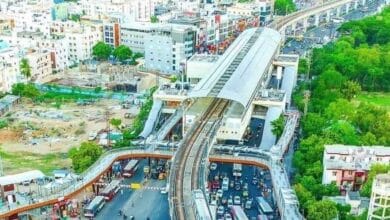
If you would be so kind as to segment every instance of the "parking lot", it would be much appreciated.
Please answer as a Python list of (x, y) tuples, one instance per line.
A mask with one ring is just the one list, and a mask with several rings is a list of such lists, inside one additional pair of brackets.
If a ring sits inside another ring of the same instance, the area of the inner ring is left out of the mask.
[[(242, 166), (241, 174), (237, 174), (240, 172), (233, 172), (233, 164), (223, 164), (220, 163), (216, 164), (211, 164), (210, 168), (210, 172), (208, 176), (210, 196), (209, 203), (218, 205), (217, 214), (217, 219), (229, 219), (230, 209), (230, 205), (240, 205), (249, 219), (254, 218), (263, 213), (259, 209), (256, 201), (256, 197), (262, 197), (266, 200), (273, 210), (268, 216), (269, 219), (277, 219), (278, 213), (273, 199), (272, 192), (273, 191), (270, 172), (264, 169), (251, 166)], [(223, 179), (227, 177), (229, 181), (228, 187), (223, 186)], [(253, 202), (246, 202), (251, 201)]]

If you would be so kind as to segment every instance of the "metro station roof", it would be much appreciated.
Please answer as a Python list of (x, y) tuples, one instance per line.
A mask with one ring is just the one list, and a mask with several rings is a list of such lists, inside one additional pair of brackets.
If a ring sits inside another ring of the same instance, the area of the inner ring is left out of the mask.
[(281, 35), (275, 30), (267, 28), (253, 28), (245, 31), (238, 37), (216, 63), (209, 75), (202, 79), (189, 94), (189, 98), (214, 97), (236, 101), (246, 108), (250, 103), (255, 92), (258, 88), (262, 77), (269, 67), (275, 55), (278, 51), (278, 47), (281, 41)]

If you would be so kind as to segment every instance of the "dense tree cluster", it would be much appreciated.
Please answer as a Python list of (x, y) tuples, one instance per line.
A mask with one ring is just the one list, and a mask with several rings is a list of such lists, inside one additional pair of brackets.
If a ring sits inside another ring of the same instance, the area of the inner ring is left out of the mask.
[(371, 17), (358, 21), (349, 22), (341, 26), (339, 30), (343, 36), (335, 43), (330, 44), (321, 49), (315, 49), (313, 55), (313, 65), (311, 74), (319, 75), (327, 71), (331, 71), (338, 75), (343, 76), (338, 80), (348, 80), (358, 82), (364, 90), (373, 91), (390, 91), (390, 8), (388, 8), (380, 15)]
[[(322, 160), (325, 144), (368, 145), (390, 145), (390, 119), (389, 112), (385, 109), (369, 103), (356, 101), (355, 97), (362, 91), (390, 91), (390, 9), (387, 9), (380, 15), (344, 24), (340, 29), (342, 35), (339, 40), (322, 48), (314, 50), (310, 74), (314, 76), (312, 81), (301, 84), (294, 93), (293, 100), (300, 110), (304, 110), (304, 90), (310, 90), (310, 101), (308, 105), (308, 114), (302, 118), (302, 138), (298, 149), (294, 155), (293, 162), (297, 172), (294, 188), (299, 199), (301, 208), (308, 219), (332, 219), (336, 217), (336, 208), (340, 219), (364, 219), (364, 215), (358, 218), (348, 215), (348, 207), (338, 206), (331, 202), (322, 200), (323, 196), (330, 196), (339, 194), (338, 187), (332, 184), (328, 185), (321, 185), (323, 169)], [(375, 165), (368, 180), (361, 191), (362, 195), (369, 196), (373, 177), (378, 173), (389, 171), (389, 166)], [(300, 73), (304, 74), (307, 69), (307, 60), (302, 60), (299, 65)]]
[(92, 51), (92, 55), (99, 60), (108, 60), (108, 59), (112, 54), (118, 61), (122, 62), (127, 61), (131, 61), (128, 63), (132, 65), (136, 64), (135, 60), (143, 56), (141, 53), (133, 53), (131, 49), (125, 45), (121, 45), (115, 48), (113, 48), (109, 45), (103, 42), (98, 42), (97, 44), (93, 46)]
[(296, 7), (293, 1), (291, 0), (275, 0), (274, 6), (275, 14), (280, 15), (285, 15), (289, 13), (294, 12), (296, 9)]
[(71, 148), (68, 153), (69, 158), (71, 158), (72, 162), (73, 169), (74, 169), (76, 173), (80, 173), (84, 171), (94, 163), (102, 155), (103, 151), (103, 149), (97, 144), (93, 142), (83, 142), (80, 146), (76, 148), (76, 147)]

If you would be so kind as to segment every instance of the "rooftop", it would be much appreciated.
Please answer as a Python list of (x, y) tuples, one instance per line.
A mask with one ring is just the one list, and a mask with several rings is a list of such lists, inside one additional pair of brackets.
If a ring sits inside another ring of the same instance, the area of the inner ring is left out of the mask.
[(188, 62), (193, 61), (197, 62), (201, 62), (214, 63), (218, 60), (220, 56), (218, 55), (214, 55), (200, 54), (196, 54), (192, 56), (188, 61)]
[(388, 146), (364, 146), (344, 145), (336, 144), (334, 145), (325, 145), (325, 152), (328, 154), (333, 154), (352, 155), (363, 154), (370, 155), (385, 156), (389, 156), (390, 158), (390, 147)]
[(193, 98), (202, 97), (216, 97), (236, 101), (246, 108), (250, 103), (253, 97), (254, 92), (258, 89), (259, 85), (262, 86), (261, 82), (263, 75), (267, 73), (270, 62), (272, 62), (274, 55), (278, 52), (278, 48), (281, 38), (280, 33), (268, 28), (253, 28), (245, 31), (238, 37), (215, 64), (211, 70), (209, 75), (203, 78), (190, 93), (189, 96)]

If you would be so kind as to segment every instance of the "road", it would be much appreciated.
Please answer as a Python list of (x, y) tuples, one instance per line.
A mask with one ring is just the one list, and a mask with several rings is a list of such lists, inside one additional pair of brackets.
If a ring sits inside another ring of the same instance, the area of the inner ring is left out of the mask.
[[(300, 42), (296, 40), (292, 40), (284, 45), (286, 46), (282, 50), (283, 53), (288, 54), (299, 54), (300, 56), (304, 56), (308, 50), (314, 47), (318, 46), (322, 46), (321, 44), (337, 37), (338, 34), (337, 31), (341, 24), (339, 23), (332, 23), (332, 22), (327, 25), (322, 25), (318, 27), (313, 28), (304, 33), (303, 35), (305, 38)], [(353, 20), (358, 20), (366, 16), (372, 15), (372, 14), (376, 13), (378, 6), (384, 3), (384, 1), (372, 1), (367, 4), (368, 10), (367, 12), (363, 12), (360, 10), (354, 10), (347, 14), (342, 16), (346, 21)]]
[[(123, 189), (123, 193), (119, 192), (112, 201), (108, 202), (105, 206), (99, 213), (96, 219), (99, 220), (113, 219), (113, 215), (114, 217), (119, 218), (118, 214), (120, 209), (124, 212), (128, 217), (133, 216), (137, 219), (141, 219), (139, 217), (151, 216), (150, 219), (153, 220), (164, 220), (169, 219), (169, 208), (167, 198), (167, 194), (161, 194), (159, 188), (166, 186), (166, 181), (162, 181), (151, 179), (144, 185), (144, 189), (141, 189), (136, 191), (129, 189)], [(139, 162), (139, 167), (135, 175), (131, 178), (124, 179), (124, 184), (135, 183), (141, 183), (144, 179), (143, 167), (147, 164), (147, 160), (143, 160)], [(132, 207), (132, 203), (134, 203), (134, 207)], [(155, 187), (157, 189), (152, 189)]]

